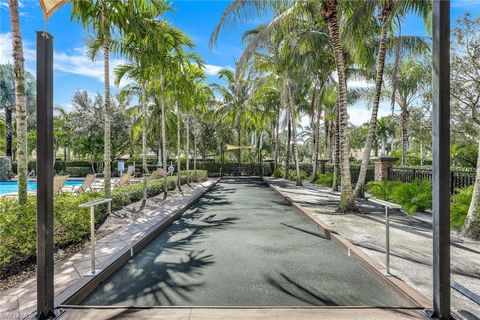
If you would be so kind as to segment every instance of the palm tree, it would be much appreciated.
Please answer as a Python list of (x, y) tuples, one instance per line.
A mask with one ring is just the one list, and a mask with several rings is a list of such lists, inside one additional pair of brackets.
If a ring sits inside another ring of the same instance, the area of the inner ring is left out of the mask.
[(18, 185), (18, 200), (21, 205), (26, 204), (27, 200), (28, 151), (27, 144), (27, 122), (26, 99), (26, 93), (24, 61), (23, 46), (22, 38), (20, 28), (18, 5), (18, 0), (10, 0), (9, 4), (9, 8), (12, 36), (13, 63), (15, 78), (14, 77), (15, 89), (15, 104), (17, 131), (17, 163)]
[(103, 50), (104, 74), (104, 156), (104, 190), (106, 199), (111, 197), (111, 138), (110, 115), (110, 106), (111, 100), (110, 95), (110, 74), (109, 57), (111, 49), (119, 47), (114, 47), (115, 41), (112, 41), (112, 37), (117, 31), (126, 32), (125, 28), (119, 27), (126, 25), (127, 18), (124, 14), (126, 11), (123, 3), (116, 1), (115, 2), (104, 0), (93, 1), (82, 0), (78, 1), (74, 1), (72, 5), (72, 18), (81, 22), (85, 28), (92, 28), (95, 34), (93, 41), (90, 45), (91, 56), (92, 60), (95, 58), (96, 51), (94, 45), (99, 45)]
[[(248, 82), (238, 70), (234, 71), (227, 69), (221, 69), (218, 74), (219, 78), (225, 79), (227, 83), (226, 87), (215, 84), (212, 84), (212, 88), (222, 96), (222, 102), (217, 110), (217, 114), (223, 119), (228, 122), (231, 126), (236, 128), (237, 134), (237, 144), (240, 148), (242, 145), (243, 132), (245, 125), (246, 119), (245, 115), (247, 111), (247, 104), (249, 93), (249, 89)], [(237, 152), (237, 159), (239, 165), (241, 162), (241, 149), (239, 148)]]
[[(15, 109), (15, 80), (14, 67), (10, 64), (0, 65), (0, 109), (4, 108), (5, 115), (6, 129), (5, 136), (6, 156), (12, 157), (13, 125), (13, 121), (12, 114)], [(32, 74), (25, 72), (25, 96), (27, 107), (27, 114), (35, 101), (35, 80)]]
[[(110, 77), (109, 56), (111, 51), (117, 52), (120, 51), (128, 52), (130, 49), (123, 49), (122, 45), (136, 45), (134, 40), (138, 37), (140, 39), (144, 38), (145, 34), (150, 28), (150, 24), (155, 23), (153, 19), (167, 10), (168, 6), (162, 2), (153, 2), (145, 0), (112, 1), (108, 0), (99, 0), (95, 1), (83, 0), (78, 0), (73, 2), (72, 7), (72, 14), (71, 18), (81, 22), (85, 28), (89, 28), (94, 32), (94, 36), (89, 40), (89, 54), (93, 61), (101, 49), (103, 51), (104, 73), (104, 94), (105, 98), (104, 111), (104, 187), (105, 197), (111, 197), (111, 143), (110, 106), (111, 102), (110, 85)], [(129, 41), (125, 43), (114, 37), (120, 35), (130, 34)]]
[[(372, 18), (378, 17), (378, 26), (374, 26), (373, 29), (380, 28), (379, 40), (375, 71), (375, 94), (374, 96), (369, 130), (363, 152), (363, 157), (358, 180), (354, 192), (355, 197), (363, 193), (365, 183), (367, 168), (374, 138), (376, 132), (377, 118), (379, 105), (382, 94), (382, 88), (388, 37), (392, 30), (395, 22), (402, 19), (408, 12), (415, 11), (427, 19), (431, 8), (431, 2), (426, 0), (412, 0), (408, 1), (388, 0), (379, 0), (375, 1), (366, 1), (355, 4), (356, 8), (353, 10), (351, 15), (352, 25), (346, 28), (348, 30), (353, 30), (351, 43), (356, 46), (357, 52), (362, 50), (366, 43), (364, 37), (368, 22), (372, 22)], [(420, 39), (412, 39), (419, 40), (420, 46), (424, 46)], [(369, 58), (367, 56), (366, 61), (367, 66)], [(408, 43), (404, 41), (404, 46)]]

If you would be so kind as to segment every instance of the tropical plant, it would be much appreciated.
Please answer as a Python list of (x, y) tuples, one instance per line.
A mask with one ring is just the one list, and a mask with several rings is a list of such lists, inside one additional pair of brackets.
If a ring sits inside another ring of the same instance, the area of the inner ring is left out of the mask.
[(20, 205), (25, 205), (27, 202), (27, 188), (28, 162), (27, 139), (27, 121), (26, 88), (23, 46), (22, 37), (20, 29), (20, 21), (18, 7), (18, 0), (9, 0), (9, 9), (12, 35), (13, 65), (15, 77), (14, 76), (15, 92), (15, 104), (17, 132), (17, 149), (16, 147), (17, 161), (18, 189), (18, 200)]

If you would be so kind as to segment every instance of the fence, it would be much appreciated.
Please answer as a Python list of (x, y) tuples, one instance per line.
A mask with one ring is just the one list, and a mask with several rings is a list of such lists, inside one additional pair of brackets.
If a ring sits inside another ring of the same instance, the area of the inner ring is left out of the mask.
[[(432, 169), (405, 168), (394, 168), (389, 169), (388, 176), (388, 180), (390, 181), (411, 182), (415, 180), (425, 180), (432, 181)], [(474, 184), (476, 175), (475, 171), (467, 171), (454, 170), (450, 171), (451, 177), (451, 185), (450, 190), (453, 195), (455, 189), (459, 188), (463, 188)]]
[[(359, 176), (360, 170), (360, 166), (351, 166), (350, 169), (351, 180), (354, 185), (357, 181)], [(368, 166), (367, 169), (366, 176), (366, 180), (365, 182), (367, 183), (374, 180), (375, 178), (375, 171), (374, 166)], [(335, 167), (331, 164), (326, 164), (325, 167), (325, 172), (328, 173), (333, 173)]]

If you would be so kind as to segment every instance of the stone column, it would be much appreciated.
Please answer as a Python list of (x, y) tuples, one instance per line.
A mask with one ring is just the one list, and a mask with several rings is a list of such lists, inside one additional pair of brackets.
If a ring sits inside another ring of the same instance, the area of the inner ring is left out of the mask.
[(374, 161), (375, 167), (375, 181), (384, 181), (388, 180), (388, 175), (389, 169), (393, 167), (394, 163), (398, 158), (388, 157), (379, 157), (371, 159)]
[(318, 163), (318, 171), (320, 174), (324, 174), (326, 173), (326, 169), (325, 167), (326, 163), (330, 160), (326, 159), (319, 159), (317, 163)]

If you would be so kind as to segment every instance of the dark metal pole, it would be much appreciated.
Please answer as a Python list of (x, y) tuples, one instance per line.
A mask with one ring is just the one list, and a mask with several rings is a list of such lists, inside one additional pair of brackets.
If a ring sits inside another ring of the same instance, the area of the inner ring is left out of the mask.
[(37, 31), (37, 54), (36, 58), (37, 66), (37, 136), (37, 319), (44, 319), (54, 316), (54, 271), (53, 204), (53, 132), (53, 36), (43, 31)]
[(450, 0), (433, 0), (433, 74), (432, 85), (433, 100), (433, 122), (432, 126), (433, 144), (433, 273), (433, 311), (432, 318), (445, 319), (450, 319), (450, 199), (450, 52)]

